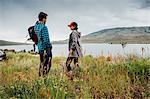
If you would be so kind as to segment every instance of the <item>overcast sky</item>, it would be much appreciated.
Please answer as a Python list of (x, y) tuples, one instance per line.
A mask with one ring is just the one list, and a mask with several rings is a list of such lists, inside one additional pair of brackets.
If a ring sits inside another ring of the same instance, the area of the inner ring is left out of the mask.
[(18, 41), (25, 42), (27, 33), (27, 28), (32, 25), (34, 25), (37, 19), (38, 14), (42, 11), (48, 14), (48, 21), (46, 25), (48, 26), (51, 40), (62, 40), (68, 38), (70, 31), (67, 26), (71, 21), (76, 21), (79, 25), (79, 31), (81, 31), (83, 36), (84, 35), (103, 29), (118, 27), (139, 26), (150, 26), (150, 0), (0, 0), (0, 40)]

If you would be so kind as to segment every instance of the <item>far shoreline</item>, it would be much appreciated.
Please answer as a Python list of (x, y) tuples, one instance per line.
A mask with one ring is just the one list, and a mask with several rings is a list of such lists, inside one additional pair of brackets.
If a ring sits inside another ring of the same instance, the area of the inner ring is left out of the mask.
[[(132, 44), (150, 44), (150, 43), (135, 43), (137, 42), (129, 43), (108, 43), (102, 42), (104, 43), (96, 42), (82, 42), (82, 44), (113, 44), (111, 45), (116, 44), (127, 44), (125, 45)], [(0, 46), (14, 46), (27, 45), (34, 45), (31, 43), (27, 43), (25, 44), (9, 44), (3, 45), (5, 44), (1, 45)], [(60, 45), (69, 44), (67, 43), (54, 43), (52, 42), (53, 45)]]

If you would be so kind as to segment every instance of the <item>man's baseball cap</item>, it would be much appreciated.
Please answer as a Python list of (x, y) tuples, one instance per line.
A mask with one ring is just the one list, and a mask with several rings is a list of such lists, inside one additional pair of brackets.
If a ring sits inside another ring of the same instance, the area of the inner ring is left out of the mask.
[(75, 26), (77, 27), (79, 25), (75, 22), (71, 22), (68, 26), (68, 27)]

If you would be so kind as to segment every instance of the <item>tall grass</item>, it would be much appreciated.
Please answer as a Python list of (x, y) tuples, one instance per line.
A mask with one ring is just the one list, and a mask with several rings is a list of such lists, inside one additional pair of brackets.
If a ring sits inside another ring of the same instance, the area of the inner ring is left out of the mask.
[(76, 99), (81, 99), (79, 98), (86, 99), (93, 98), (98, 99), (102, 98), (107, 99), (111, 99), (115, 98), (122, 99), (128, 99), (146, 98), (150, 97), (150, 93), (149, 92), (150, 88), (149, 84), (150, 78), (150, 58), (140, 58), (133, 55), (126, 57), (118, 56), (114, 58), (101, 56), (98, 57), (86, 56), (79, 60), (80, 68), (73, 69), (74, 77), (73, 81), (69, 80), (66, 76), (60, 64), (67, 59), (63, 57), (53, 57), (53, 64), (51, 70), (47, 78), (38, 77), (39, 57), (35, 56), (25, 53), (7, 53), (9, 59), (0, 63), (0, 98), (5, 99), (10, 98), (33, 99)]

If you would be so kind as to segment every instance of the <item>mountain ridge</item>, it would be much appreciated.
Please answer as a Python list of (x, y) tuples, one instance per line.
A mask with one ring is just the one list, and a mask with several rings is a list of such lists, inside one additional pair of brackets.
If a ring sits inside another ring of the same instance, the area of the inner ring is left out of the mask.
[[(82, 43), (103, 43), (118, 44), (122, 43), (135, 44), (147, 44), (149, 43), (150, 45), (150, 26), (143, 26), (139, 27), (118, 27), (114, 28), (104, 29), (101, 30), (96, 32), (90, 33), (81, 37), (81, 39)], [(26, 43), (24, 43), (14, 42), (2, 40), (0, 40), (0, 46), (7, 45), (21, 45)], [(66, 44), (68, 43), (68, 39), (64, 40), (56, 41), (52, 41), (52, 44)]]

